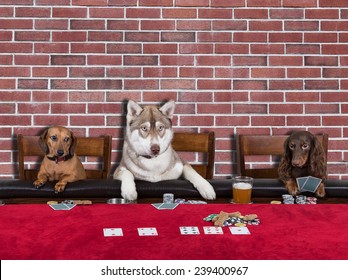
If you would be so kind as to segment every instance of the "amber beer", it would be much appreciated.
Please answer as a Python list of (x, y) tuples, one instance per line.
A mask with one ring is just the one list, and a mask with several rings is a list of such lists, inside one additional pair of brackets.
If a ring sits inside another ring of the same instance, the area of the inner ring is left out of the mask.
[(251, 203), (252, 183), (252, 178), (248, 177), (236, 177), (233, 183), (233, 188), (232, 186), (233, 192), (233, 203), (246, 204)]

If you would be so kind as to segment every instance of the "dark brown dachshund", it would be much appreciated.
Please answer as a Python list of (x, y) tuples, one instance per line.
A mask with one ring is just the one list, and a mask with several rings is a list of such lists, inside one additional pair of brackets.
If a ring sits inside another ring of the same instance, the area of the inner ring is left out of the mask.
[(296, 182), (296, 178), (310, 176), (316, 177), (322, 179), (322, 181), (316, 191), (316, 195), (319, 197), (325, 197), (325, 192), (324, 185), (327, 178), (327, 168), (325, 154), (323, 147), (317, 137), (306, 131), (298, 131), (291, 134), (284, 143), (284, 153), (281, 160), (279, 168), (279, 177), (291, 195), (295, 195), (299, 193), (299, 190)]
[(48, 181), (58, 180), (55, 186), (55, 193), (63, 192), (68, 182), (71, 182), (79, 180), (86, 179), (86, 173), (84, 168), (78, 157), (74, 152), (74, 149), (76, 145), (76, 138), (71, 131), (64, 127), (59, 126), (55, 126), (46, 130), (39, 140), (40, 146), (45, 153), (46, 154), (41, 164), (37, 179), (33, 183), (36, 188), (40, 188)]

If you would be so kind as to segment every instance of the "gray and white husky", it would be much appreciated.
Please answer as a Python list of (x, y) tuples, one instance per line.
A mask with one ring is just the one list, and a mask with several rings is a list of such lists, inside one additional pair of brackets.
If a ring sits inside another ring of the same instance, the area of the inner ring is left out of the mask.
[(216, 198), (215, 191), (209, 182), (202, 177), (187, 163), (181, 160), (178, 155), (171, 146), (171, 142), (173, 137), (172, 120), (175, 107), (175, 102), (171, 100), (166, 103), (160, 108), (150, 105), (142, 107), (134, 101), (129, 100), (127, 106), (127, 122), (123, 147), (123, 155), (120, 164), (115, 171), (114, 175), (114, 179), (121, 180), (121, 194), (123, 198), (130, 200), (137, 200), (137, 193), (134, 179), (136, 179), (153, 182), (176, 179), (182, 176), (193, 184), (197, 189), (203, 198), (212, 200)]

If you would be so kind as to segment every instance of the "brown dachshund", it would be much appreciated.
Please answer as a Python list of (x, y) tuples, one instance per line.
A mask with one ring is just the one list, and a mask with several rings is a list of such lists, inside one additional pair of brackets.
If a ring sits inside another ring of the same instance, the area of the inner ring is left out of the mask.
[(37, 179), (33, 183), (36, 188), (40, 188), (48, 181), (58, 180), (55, 186), (55, 193), (63, 192), (68, 182), (74, 182), (74, 181), (86, 179), (86, 172), (81, 162), (74, 152), (76, 144), (76, 138), (71, 131), (64, 127), (59, 126), (55, 126), (46, 130), (40, 138), (39, 143), (41, 148), (44, 152), (46, 154), (41, 164)]
[(296, 178), (310, 176), (316, 177), (322, 179), (322, 181), (316, 191), (316, 195), (319, 197), (325, 197), (325, 192), (324, 185), (327, 178), (327, 167), (324, 149), (323, 149), (322, 145), (316, 136), (306, 131), (298, 131), (291, 134), (284, 143), (284, 153), (281, 160), (279, 168), (279, 178), (285, 185), (290, 195), (294, 195), (298, 194), (299, 190), (296, 182)]

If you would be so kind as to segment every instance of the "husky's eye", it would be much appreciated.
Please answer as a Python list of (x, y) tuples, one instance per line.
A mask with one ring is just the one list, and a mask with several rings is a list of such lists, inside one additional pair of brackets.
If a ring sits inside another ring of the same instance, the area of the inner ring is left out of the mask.
[(141, 126), (141, 130), (144, 132), (147, 132), (147, 128), (148, 127), (144, 126), (142, 128)]
[(49, 138), (53, 141), (57, 141), (57, 137), (58, 136), (54, 135)]
[(164, 126), (162, 125), (158, 127), (158, 131), (160, 131), (160, 132), (164, 130)]

